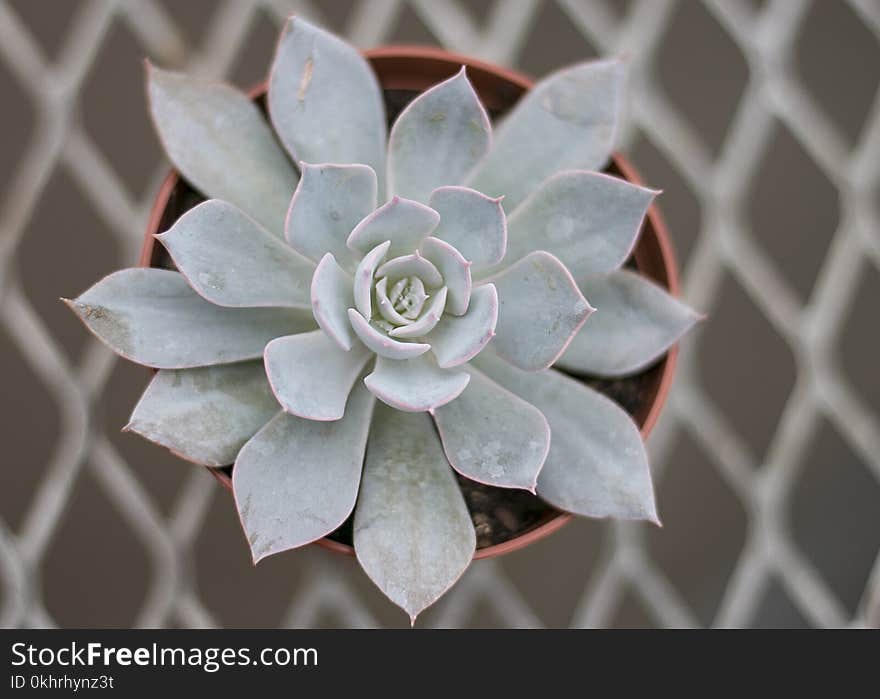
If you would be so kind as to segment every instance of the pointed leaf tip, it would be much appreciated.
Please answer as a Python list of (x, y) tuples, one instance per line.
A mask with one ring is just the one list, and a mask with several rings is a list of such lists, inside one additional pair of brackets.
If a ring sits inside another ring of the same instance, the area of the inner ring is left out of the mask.
[(584, 297), (566, 268), (557, 258), (546, 252), (538, 251), (532, 253), (490, 280), (497, 288), (499, 306), (496, 333), (493, 345), (503, 357), (517, 366), (528, 371), (538, 371), (550, 367), (560, 356), (594, 309)]
[(574, 338), (558, 362), (560, 366), (572, 371), (607, 376), (620, 376), (634, 373), (653, 363), (700, 320), (701, 315), (643, 276), (622, 268), (610, 274), (585, 278), (580, 285), (600, 310)]
[(260, 357), (267, 342), (281, 335), (313, 329), (316, 325), (309, 311), (291, 308), (226, 308), (214, 305), (197, 295), (178, 272), (151, 268), (132, 268), (118, 271), (104, 278), (74, 300), (66, 302), (93, 334), (118, 354), (134, 362), (159, 369), (178, 369), (228, 363)]
[(606, 174), (581, 170), (567, 170), (555, 174), (542, 183), (508, 218), (508, 245), (504, 265), (511, 265), (534, 250), (544, 250), (558, 257), (578, 280), (587, 275), (608, 273), (620, 267), (629, 256), (636, 242), (646, 215), (655, 195), (655, 191)]
[(491, 143), (491, 125), (487, 114), (467, 76), (463, 67), (457, 74), (419, 94), (399, 115), (391, 130), (388, 147), (388, 182), (390, 191), (423, 202), (427, 201), (432, 191), (440, 186), (460, 183), (488, 151)]
[(389, 599), (404, 610), (412, 623), (459, 579), (472, 560), (476, 547), (476, 536), (462, 493), (445, 457), (430, 417), (424, 414), (404, 413), (378, 404), (370, 434), (360, 493), (354, 519), (354, 547), (359, 562), (369, 577)]
[(314, 264), (291, 248), (234, 205), (217, 199), (212, 199), (198, 205), (183, 214), (171, 228), (156, 237), (169, 253), (178, 269), (197, 293), (214, 304), (227, 307), (288, 307), (310, 309), (309, 285), (314, 271)]

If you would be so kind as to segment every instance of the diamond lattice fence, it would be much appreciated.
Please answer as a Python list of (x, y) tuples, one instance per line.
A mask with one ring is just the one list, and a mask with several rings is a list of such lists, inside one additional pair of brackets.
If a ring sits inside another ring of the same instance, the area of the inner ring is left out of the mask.
[(146, 118), (140, 58), (250, 85), (262, 78), (280, 22), (292, 11), (300, 12), (366, 46), (392, 42), (430, 42), (540, 75), (567, 62), (605, 53), (629, 56), (632, 74), (628, 121), (621, 146), (657, 187), (683, 262), (684, 296), (711, 317), (683, 346), (677, 383), (650, 445), (664, 527), (579, 521), (544, 542), (503, 559), (479, 562), (421, 623), (431, 626), (877, 626), (880, 622), (880, 332), (876, 307), (880, 294), (880, 4), (875, 0), (555, 0), (347, 0), (292, 2), (284, 0), (0, 0), (0, 87), (4, 96), (0, 157), (0, 355), (3, 369), (3, 485), (0, 496), (0, 626), (375, 626), (405, 624), (351, 562), (312, 547), (252, 567), (229, 500), (206, 473), (119, 431), (148, 375), (116, 361), (71, 319), (56, 298), (75, 294), (112, 269), (134, 262), (155, 189), (167, 168)]

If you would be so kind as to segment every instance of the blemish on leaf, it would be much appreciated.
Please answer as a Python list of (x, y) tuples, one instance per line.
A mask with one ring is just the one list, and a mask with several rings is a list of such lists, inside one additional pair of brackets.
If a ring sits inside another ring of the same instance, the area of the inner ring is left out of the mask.
[(300, 101), (304, 101), (306, 92), (308, 89), (312, 79), (314, 67), (314, 60), (310, 56), (306, 61), (300, 82), (297, 94), (297, 99)]
[(105, 342), (118, 351), (124, 354), (130, 353), (132, 348), (131, 339), (132, 331), (128, 320), (123, 313), (109, 309), (103, 306), (95, 306), (80, 302), (74, 302), (81, 316)]
[(223, 278), (211, 273), (202, 271), (204, 272), (199, 272), (198, 277), (199, 281), (203, 286), (218, 290), (222, 290), (225, 286), (225, 282)]

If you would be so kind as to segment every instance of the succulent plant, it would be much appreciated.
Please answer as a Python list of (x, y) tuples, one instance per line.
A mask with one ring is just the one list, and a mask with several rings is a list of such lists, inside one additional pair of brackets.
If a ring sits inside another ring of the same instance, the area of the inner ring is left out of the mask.
[(656, 192), (595, 171), (607, 164), (619, 116), (624, 70), (617, 60), (582, 63), (547, 77), (517, 103), (493, 135), (490, 121), (464, 70), (414, 98), (387, 133), (382, 91), (369, 65), (352, 46), (298, 18), (290, 18), (278, 44), (267, 91), (269, 123), (249, 97), (229, 87), (150, 67), (148, 90), (152, 114), (166, 152), (183, 176), (208, 198), (158, 236), (177, 268), (119, 270), (68, 303), (93, 333), (123, 357), (157, 370), (126, 428), (209, 468), (233, 465), (233, 493), (254, 560), (318, 540), (337, 529), (354, 511), (354, 549), (367, 575), (413, 618), (445, 592), (468, 566), (476, 550), (474, 528), (454, 472), (490, 486), (530, 490), (555, 507), (583, 516), (657, 520), (650, 474), (638, 428), (616, 403), (554, 368), (614, 378), (639, 371), (660, 357), (696, 320), (694, 312), (634, 271), (623, 269)]

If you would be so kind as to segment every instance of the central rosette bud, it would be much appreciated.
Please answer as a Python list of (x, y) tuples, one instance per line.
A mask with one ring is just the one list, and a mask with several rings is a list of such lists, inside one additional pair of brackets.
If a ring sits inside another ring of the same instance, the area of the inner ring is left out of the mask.
[[(425, 303), (429, 296), (426, 292), (424, 283), (417, 277), (408, 277), (396, 281), (387, 296), (392, 308), (407, 320), (414, 320), (418, 318)], [(388, 277), (383, 277), (377, 285), (377, 294), (380, 290), (384, 291), (387, 287)]]
[(390, 240), (376, 246), (363, 257), (355, 274), (354, 300), (356, 309), (351, 317), (354, 330), (368, 346), (373, 345), (376, 353), (395, 358), (402, 355), (415, 356), (427, 350), (428, 346), (414, 341), (423, 341), (439, 322), (446, 309), (448, 291), (439, 268), (419, 250), (412, 254), (402, 255), (385, 261), (390, 245)]
[[(496, 246), (470, 246), (490, 264), (496, 264), (502, 253), (505, 231), (500, 201), (463, 188), (449, 187), (439, 189), (432, 199), (439, 209), (449, 212), (445, 221), (439, 211), (415, 201), (395, 197), (359, 221), (350, 232), (340, 256), (347, 266), (338, 263), (333, 253), (325, 253), (314, 273), (311, 288), (312, 309), (319, 326), (341, 349), (352, 353), (353, 363), (367, 360), (365, 350), (377, 356), (374, 372), (364, 378), (366, 385), (383, 400), (402, 410), (425, 410), (439, 406), (459, 394), (469, 379), (466, 371), (454, 369), (476, 356), (492, 338), (498, 318), (498, 298), (494, 283), (473, 283), (471, 273), (472, 261), (441, 234), (466, 245), (476, 236), (468, 233), (468, 221), (474, 219), (491, 229)], [(413, 384), (425, 389), (418, 400), (397, 400), (390, 397)], [(471, 204), (470, 208), (459, 203), (463, 199)]]
[(417, 252), (411, 255), (400, 256), (381, 265), (374, 274), (374, 297), (379, 317), (370, 320), (393, 337), (404, 338), (415, 338), (424, 335), (434, 327), (444, 312), (447, 292), (442, 275), (434, 264)]

